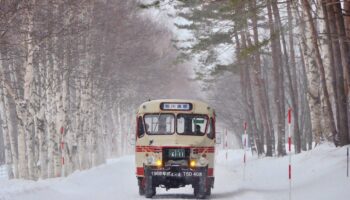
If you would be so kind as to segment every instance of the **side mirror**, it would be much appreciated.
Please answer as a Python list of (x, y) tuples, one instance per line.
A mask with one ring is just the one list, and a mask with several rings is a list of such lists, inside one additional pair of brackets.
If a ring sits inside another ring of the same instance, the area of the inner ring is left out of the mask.
[(142, 117), (140, 117), (138, 118), (137, 127), (137, 137), (141, 137), (143, 136), (145, 132), (143, 122)]

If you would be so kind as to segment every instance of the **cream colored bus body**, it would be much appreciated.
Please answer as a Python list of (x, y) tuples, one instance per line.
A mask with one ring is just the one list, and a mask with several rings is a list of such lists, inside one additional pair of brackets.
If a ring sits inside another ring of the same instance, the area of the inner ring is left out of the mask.
[[(202, 136), (182, 135), (177, 134), (175, 128), (175, 133), (170, 135), (153, 135), (145, 134), (141, 137), (136, 139), (136, 145), (135, 157), (137, 170), (136, 171), (138, 177), (143, 177), (143, 168), (147, 163), (147, 157), (152, 157), (157, 160), (162, 160), (162, 153), (159, 149), (166, 147), (185, 147), (198, 150), (196, 154), (191, 150), (190, 159), (198, 161), (203, 156), (204, 154), (207, 161), (204, 165), (208, 165), (209, 176), (213, 176), (215, 148), (215, 139), (210, 139), (206, 134)], [(200, 114), (208, 116), (208, 119), (215, 119), (215, 111), (205, 103), (200, 101), (179, 99), (162, 99), (160, 100), (155, 100), (143, 103), (139, 108), (137, 113), (137, 117), (142, 117), (146, 114), (151, 114), (168, 113), (176, 115), (180, 113), (189, 114)], [(159, 105), (164, 102), (169, 103), (190, 103), (193, 105), (192, 110), (188, 111), (178, 110), (162, 110)], [(196, 165), (197, 166), (204, 166), (197, 162)]]

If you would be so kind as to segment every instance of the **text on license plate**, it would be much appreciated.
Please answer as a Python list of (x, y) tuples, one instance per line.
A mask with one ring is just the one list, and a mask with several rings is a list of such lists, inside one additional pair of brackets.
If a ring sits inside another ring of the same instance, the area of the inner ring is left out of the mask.
[(199, 177), (203, 176), (203, 173), (201, 172), (175, 172), (159, 171), (152, 171), (151, 174), (153, 176), (160, 176), (177, 177)]

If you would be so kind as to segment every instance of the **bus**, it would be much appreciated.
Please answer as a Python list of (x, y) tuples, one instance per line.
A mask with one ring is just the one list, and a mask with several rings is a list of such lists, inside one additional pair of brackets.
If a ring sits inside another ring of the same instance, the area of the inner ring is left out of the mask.
[(156, 187), (162, 187), (167, 189), (183, 187), (187, 185), (191, 185), (193, 189), (195, 197), (201, 199), (205, 198), (211, 194), (211, 190), (214, 186), (214, 166), (215, 144), (215, 113), (214, 109), (204, 102), (192, 100), (178, 99), (164, 99), (145, 102), (139, 106), (136, 118), (136, 134), (135, 151), (136, 173), (140, 195), (145, 195), (146, 198), (152, 198), (156, 193)]

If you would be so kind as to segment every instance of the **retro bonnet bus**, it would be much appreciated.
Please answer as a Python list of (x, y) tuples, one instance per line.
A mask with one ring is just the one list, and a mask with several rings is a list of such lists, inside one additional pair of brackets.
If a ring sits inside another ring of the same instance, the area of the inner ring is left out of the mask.
[(204, 102), (192, 100), (172, 99), (165, 99), (163, 100), (154, 100), (146, 102), (140, 105), (137, 112), (136, 125), (136, 140), (135, 151), (136, 173), (140, 195), (144, 195), (148, 198), (152, 198), (156, 193), (156, 187), (162, 187), (167, 189), (183, 187), (190, 184), (193, 188), (195, 197), (201, 199), (209, 196), (214, 185), (214, 166), (215, 144), (215, 114), (214, 109)]

